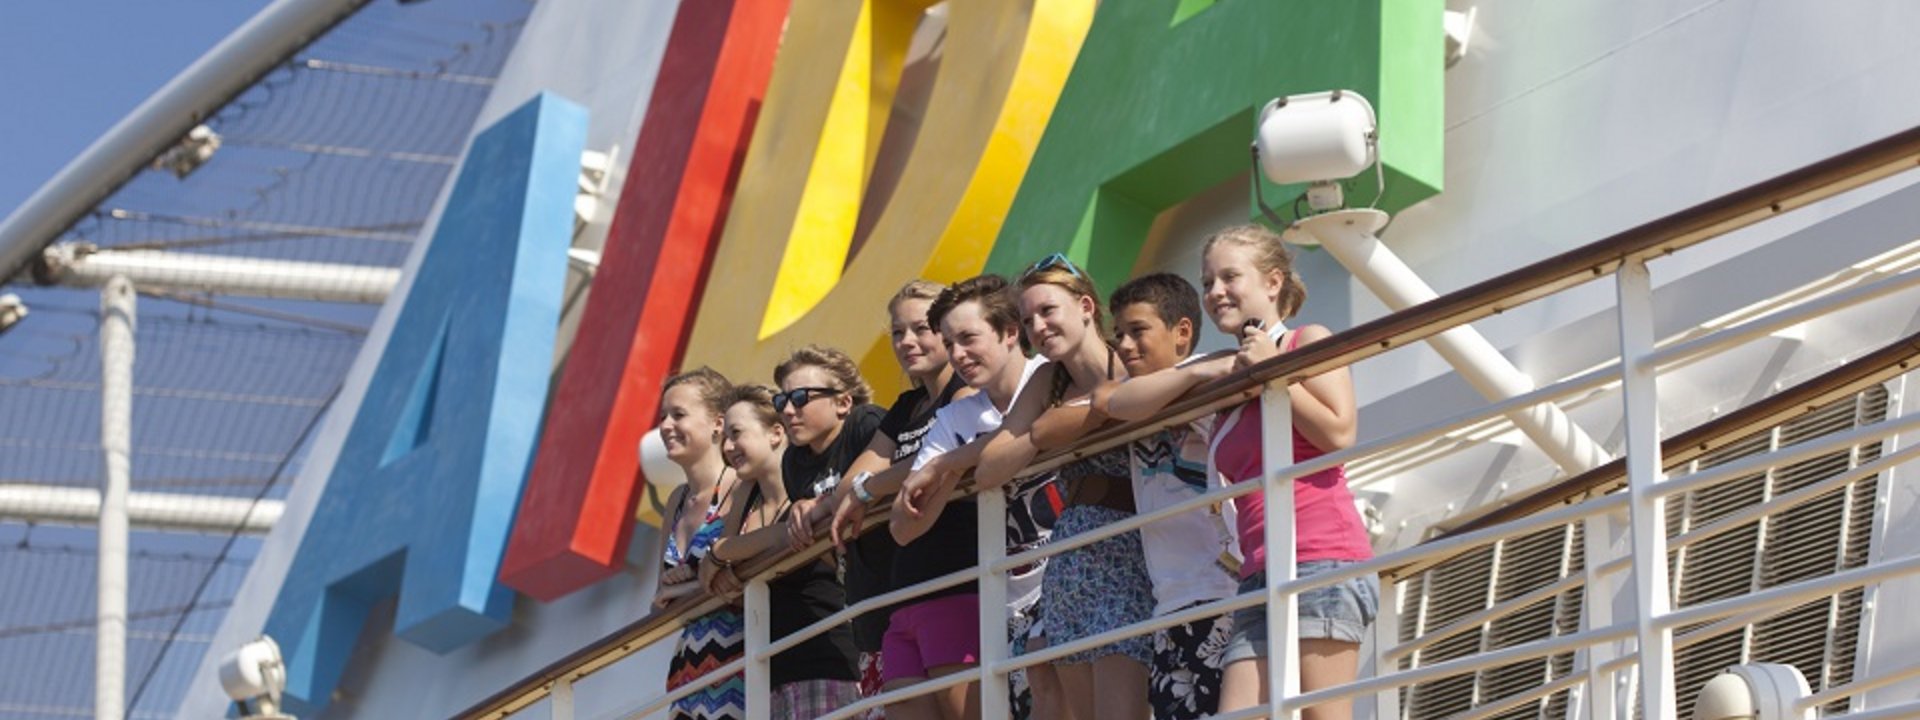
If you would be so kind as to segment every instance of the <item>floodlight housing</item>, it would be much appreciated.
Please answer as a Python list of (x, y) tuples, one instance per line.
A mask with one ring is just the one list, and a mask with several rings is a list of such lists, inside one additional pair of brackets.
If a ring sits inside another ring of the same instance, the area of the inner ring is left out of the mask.
[(1362, 173), (1377, 161), (1377, 120), (1371, 104), (1358, 93), (1337, 90), (1276, 98), (1261, 109), (1255, 145), (1262, 173), (1275, 184), (1311, 183), (1342, 180)]
[(278, 646), (270, 637), (262, 636), (230, 653), (221, 663), (218, 673), (223, 690), (238, 705), (243, 717), (249, 719), (286, 718), (278, 711), (287, 680), (285, 666)]

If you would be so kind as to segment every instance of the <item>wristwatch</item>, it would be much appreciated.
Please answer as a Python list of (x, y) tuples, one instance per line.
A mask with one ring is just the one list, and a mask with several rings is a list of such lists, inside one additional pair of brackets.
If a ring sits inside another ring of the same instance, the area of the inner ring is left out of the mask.
[(870, 503), (874, 500), (874, 496), (867, 490), (866, 485), (872, 476), (872, 472), (862, 472), (853, 478), (851, 485), (855, 496), (861, 503)]

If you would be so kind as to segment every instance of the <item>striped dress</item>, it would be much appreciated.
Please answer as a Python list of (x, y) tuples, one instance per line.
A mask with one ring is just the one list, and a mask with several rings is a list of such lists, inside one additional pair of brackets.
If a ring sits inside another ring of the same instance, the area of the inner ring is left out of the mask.
[[(736, 609), (727, 607), (690, 620), (678, 640), (670, 664), (667, 686), (669, 691), (679, 688), (742, 656), (744, 652), (744, 620)], [(693, 693), (673, 703), (670, 713), (671, 720), (736, 720), (744, 718), (744, 680), (742, 674), (735, 674), (713, 686)], [(678, 509), (674, 523), (670, 525), (664, 556), (666, 568), (672, 568), (703, 556), (722, 535), (724, 520), (717, 503), (709, 507), (704, 523), (696, 529), (684, 551), (677, 547), (670, 529), (678, 526)]]

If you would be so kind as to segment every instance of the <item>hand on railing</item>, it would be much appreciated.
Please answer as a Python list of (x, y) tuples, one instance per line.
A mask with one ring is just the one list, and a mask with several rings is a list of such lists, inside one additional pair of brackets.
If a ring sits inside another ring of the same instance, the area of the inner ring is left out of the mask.
[[(832, 510), (833, 506), (827, 502), (817, 499), (808, 498), (795, 501), (787, 523), (789, 546), (791, 550), (797, 552), (809, 546), (815, 540), (815, 512), (820, 509)], [(828, 500), (839, 495), (835, 492), (827, 496)]]
[(939, 457), (911, 474), (895, 497), (889, 521), (890, 532), (898, 543), (904, 545), (924, 534), (943, 510), (951, 493), (964, 471), (951, 469)]
[(842, 498), (834, 512), (830, 528), (830, 534), (836, 550), (843, 551), (847, 542), (858, 537), (862, 528), (868, 509), (867, 503), (861, 501), (851, 494)]
[(730, 599), (739, 595), (743, 586), (732, 563), (721, 562), (718, 558), (710, 553), (704, 561), (700, 563), (699, 574), (699, 585), (711, 595)]
[(684, 563), (666, 570), (661, 576), (660, 581), (662, 585), (676, 585), (697, 579), (697, 563)]
[(701, 588), (698, 579), (695, 564), (687, 563), (665, 570), (661, 576), (660, 586), (655, 595), (651, 605), (656, 609), (665, 607), (676, 599), (697, 593)]

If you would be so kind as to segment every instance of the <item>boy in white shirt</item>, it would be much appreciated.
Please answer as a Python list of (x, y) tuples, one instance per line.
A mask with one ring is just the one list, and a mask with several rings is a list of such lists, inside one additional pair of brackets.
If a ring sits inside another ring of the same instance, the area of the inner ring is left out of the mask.
[[(1142, 541), (1155, 597), (1156, 616), (1238, 594), (1238, 551), (1231, 505), (1224, 503), (1167, 518), (1141, 528)], [(1192, 352), (1201, 313), (1196, 289), (1177, 275), (1162, 273), (1139, 277), (1117, 288), (1108, 301), (1115, 322), (1116, 348), (1131, 378), (1178, 365)], [(1156, 631), (1149, 685), (1149, 703), (1157, 720), (1180, 720), (1210, 716), (1218, 711), (1225, 649), (1232, 632), (1230, 613)], [(1207, 417), (1180, 428), (1170, 428), (1133, 443), (1130, 448), (1132, 481), (1136, 512), (1144, 514), (1185, 501), (1219, 485), (1209, 479), (1207, 469)]]

